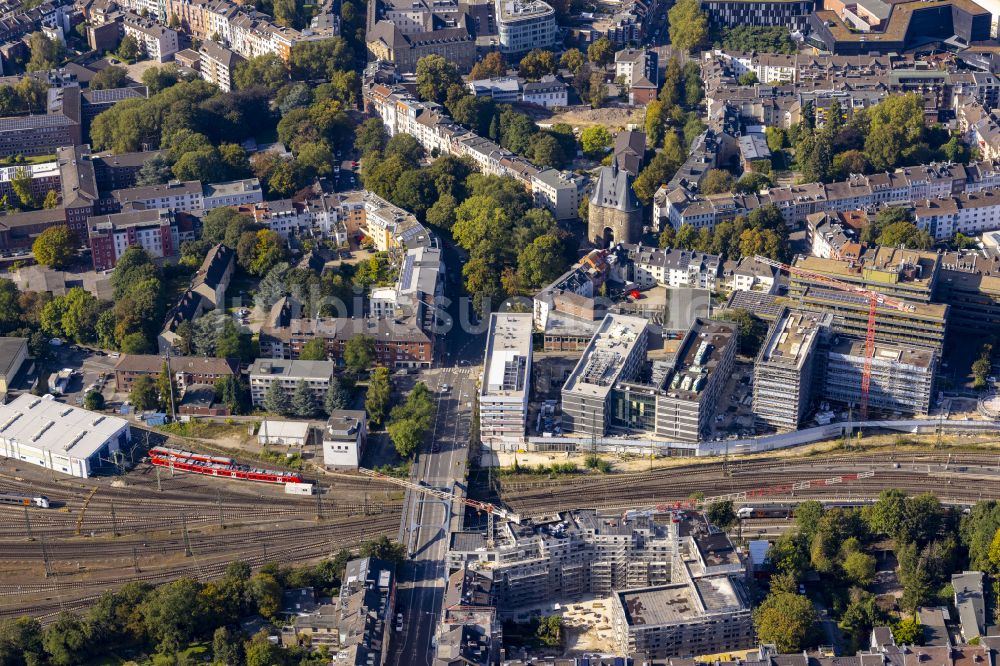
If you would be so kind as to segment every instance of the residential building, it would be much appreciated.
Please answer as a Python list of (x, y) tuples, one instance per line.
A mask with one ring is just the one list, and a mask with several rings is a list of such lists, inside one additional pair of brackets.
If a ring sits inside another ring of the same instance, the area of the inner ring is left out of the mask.
[(258, 431), (258, 442), (262, 447), (274, 445), (302, 447), (309, 443), (311, 426), (307, 421), (281, 421), (264, 418)]
[(203, 79), (218, 86), (223, 92), (228, 92), (234, 89), (233, 76), (239, 63), (244, 61), (244, 58), (230, 49), (210, 40), (205, 40), (198, 51), (199, 61), (199, 71)]
[(513, 103), (522, 101), (522, 88), (525, 82), (521, 77), (509, 76), (470, 81), (466, 84), (473, 96), (478, 97), (489, 97), (497, 103)]
[(754, 364), (753, 399), (753, 414), (758, 421), (779, 430), (796, 430), (807, 415), (821, 387), (833, 315), (798, 311), (784, 308), (777, 320), (772, 323)]
[(479, 390), (480, 437), (486, 442), (503, 439), (521, 440), (525, 433), (531, 382), (532, 348), (532, 315), (527, 313), (491, 313), (482, 379)]
[(546, 108), (557, 108), (567, 106), (569, 85), (553, 75), (545, 75), (538, 81), (530, 81), (525, 83), (522, 88), (521, 99), (522, 103), (531, 104)]
[(645, 132), (637, 130), (621, 130), (615, 137), (613, 149), (613, 159), (618, 168), (630, 173), (633, 177), (637, 177), (645, 163), (646, 141)]
[(322, 404), (328, 390), (334, 370), (334, 363), (330, 361), (313, 361), (270, 359), (256, 359), (248, 370), (252, 403), (256, 407), (262, 407), (265, 396), (272, 383), (277, 382), (290, 400), (299, 381), (305, 381), (317, 401)]
[(807, 239), (810, 244), (811, 254), (820, 258), (835, 259), (856, 259), (862, 254), (862, 247), (858, 240), (858, 233), (853, 227), (840, 223), (838, 216), (823, 212), (819, 212), (807, 216)]
[(607, 303), (600, 302), (596, 297), (611, 272), (609, 257), (613, 259), (607, 250), (593, 250), (554, 282), (538, 292), (533, 299), (533, 321), (535, 328), (543, 333), (545, 351), (584, 351), (607, 312)]
[[(218, 379), (239, 377), (239, 359), (228, 359), (188, 356), (169, 356), (169, 371), (178, 392), (178, 397), (183, 396), (190, 387), (198, 385), (213, 386)], [(115, 365), (115, 390), (119, 393), (128, 393), (136, 379), (143, 376), (157, 378), (161, 375), (166, 358), (161, 355), (149, 355), (123, 354)]]
[[(873, 354), (870, 359), (870, 386), (868, 394), (869, 410), (910, 415), (925, 415), (929, 413), (938, 359), (938, 351), (934, 349), (905, 347), (876, 342)], [(860, 405), (862, 380), (866, 365), (865, 341), (856, 339), (843, 338), (831, 345), (828, 355), (824, 386), (824, 398), (848, 405)]]
[(648, 341), (647, 320), (636, 317), (608, 314), (604, 318), (562, 389), (563, 430), (574, 434), (603, 436), (611, 423), (612, 413), (612, 389), (619, 380), (635, 378), (645, 360)]
[(89, 244), (91, 248), (94, 270), (101, 271), (114, 268), (119, 258), (129, 246), (136, 245), (143, 247), (154, 257), (159, 258), (175, 256), (178, 252), (182, 239), (173, 212), (163, 209), (146, 209), (93, 217), (89, 221)]
[(322, 434), (323, 458), (323, 463), (327, 468), (342, 469), (357, 469), (360, 464), (367, 442), (366, 413), (362, 410), (335, 410), (330, 414)]
[(657, 81), (658, 58), (656, 53), (643, 49), (627, 48), (616, 52), (614, 60), (616, 81), (620, 80), (626, 87), (630, 87), (632, 83), (640, 78), (646, 78), (653, 82)]
[(470, 71), (477, 59), (475, 29), (471, 18), (464, 7), (454, 0), (448, 0), (432, 3), (395, 2), (391, 0), (377, 0), (368, 8), (366, 29), (366, 44), (371, 58), (393, 63), (400, 73), (414, 73), (418, 61), (426, 55), (438, 54), (457, 64), (461, 71)]
[(381, 666), (386, 663), (389, 642), (387, 634), (395, 609), (396, 590), (395, 567), (392, 563), (375, 558), (363, 558), (349, 561), (346, 565), (342, 584), (338, 595), (333, 604), (313, 605), (296, 612), (289, 625), (282, 629), (281, 641), (285, 646), (325, 647), (337, 655), (336, 662), (345, 666)]
[(206, 210), (224, 206), (232, 206), (251, 205), (263, 202), (263, 193), (259, 179), (253, 178), (205, 185), (203, 189), (202, 207)]
[(778, 270), (771, 265), (757, 260), (757, 258), (752, 256), (743, 257), (738, 261), (729, 260), (724, 263), (722, 269), (722, 283), (724, 287), (731, 290), (774, 292), (778, 286)]
[(100, 192), (131, 188), (136, 186), (136, 177), (145, 162), (155, 156), (162, 155), (162, 151), (148, 151), (116, 154), (104, 153), (94, 155), (90, 158), (94, 169), (97, 188)]
[(984, 573), (980, 571), (967, 571), (952, 575), (951, 581), (954, 592), (954, 605), (958, 612), (958, 619), (960, 623), (962, 637), (967, 643), (980, 638), (986, 634), (987, 628), (984, 577)]
[(125, 12), (123, 16), (122, 27), (126, 36), (131, 36), (136, 39), (141, 49), (153, 60), (160, 62), (166, 62), (175, 53), (179, 50), (177, 32), (165, 26), (153, 18), (146, 18), (131, 12)]
[(534, 49), (546, 49), (558, 44), (560, 40), (559, 32), (553, 8), (542, 0), (496, 0), (496, 20), (500, 51), (506, 55), (522, 54)]
[(203, 298), (209, 310), (223, 307), (224, 297), (234, 271), (235, 263), (235, 251), (220, 243), (210, 249), (198, 270), (192, 278), (190, 290)]
[(14, 380), (28, 356), (28, 339), (19, 337), (0, 337), (0, 399), (5, 399)]
[(748, 172), (752, 170), (752, 163), (765, 160), (770, 161), (771, 155), (764, 133), (756, 132), (745, 134), (739, 137), (738, 142), (741, 166), (744, 172)]
[(137, 205), (147, 209), (164, 209), (176, 212), (190, 212), (205, 209), (202, 183), (196, 180), (180, 182), (182, 181), (172, 180), (167, 183), (154, 185), (140, 186), (112, 192), (114, 198), (123, 209), (130, 205)]
[(363, 231), (373, 242), (377, 251), (386, 251), (431, 245), (430, 233), (419, 222), (414, 215), (369, 192), (365, 196), (364, 206), (365, 214)]
[(642, 232), (642, 207), (633, 190), (633, 178), (630, 172), (620, 169), (614, 161), (610, 167), (600, 167), (598, 178), (590, 198), (588, 217), (588, 240), (599, 247), (608, 247), (616, 243), (632, 243), (640, 240)]
[(567, 171), (558, 171), (550, 167), (539, 171), (531, 176), (531, 189), (536, 205), (543, 206), (551, 211), (556, 220), (569, 220), (577, 218), (579, 214), (579, 205), (585, 195), (584, 191), (585, 181), (583, 177)]
[(926, 231), (936, 240), (948, 240), (958, 232), (968, 236), (977, 236), (984, 232), (1000, 230), (1000, 194), (992, 190), (976, 191), (943, 198), (925, 199), (914, 202), (914, 224)]
[(0, 456), (40, 466), (75, 477), (88, 478), (100, 469), (114, 465), (116, 457), (131, 441), (131, 433), (128, 421), (114, 416), (104, 415), (60, 402), (49, 397), (39, 397), (24, 393), (9, 403), (0, 405), (0, 422), (5, 424), (0, 435)]
[(670, 248), (662, 249), (622, 243), (621, 248), (627, 253), (628, 263), (627, 279), (635, 283), (641, 288), (656, 286), (679, 287), (698, 287), (714, 290), (722, 262), (719, 256), (700, 252)]

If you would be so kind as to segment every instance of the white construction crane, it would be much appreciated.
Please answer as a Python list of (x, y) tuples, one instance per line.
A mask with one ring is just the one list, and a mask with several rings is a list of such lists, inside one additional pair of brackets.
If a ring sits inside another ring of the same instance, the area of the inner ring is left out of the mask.
[(448, 502), (459, 501), (466, 506), (487, 514), (488, 523), (487, 546), (492, 549), (494, 542), (494, 516), (519, 524), (521, 520), (519, 515), (490, 503), (466, 498), (458, 498), (452, 492), (443, 490), (430, 486), (412, 482), (408, 480), (390, 476), (373, 470), (358, 467), (358, 471), (362, 474), (371, 478), (390, 483)]

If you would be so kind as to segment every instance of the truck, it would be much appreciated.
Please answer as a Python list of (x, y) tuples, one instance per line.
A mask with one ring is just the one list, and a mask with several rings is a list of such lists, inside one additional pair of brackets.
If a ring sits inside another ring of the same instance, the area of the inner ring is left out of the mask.
[(49, 376), (48, 385), (49, 393), (56, 395), (61, 395), (65, 394), (74, 373), (73, 369), (65, 368)]

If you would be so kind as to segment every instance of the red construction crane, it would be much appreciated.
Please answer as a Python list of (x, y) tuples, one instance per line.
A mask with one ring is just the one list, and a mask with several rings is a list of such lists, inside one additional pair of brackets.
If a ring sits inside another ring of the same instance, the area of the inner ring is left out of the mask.
[(860, 295), (868, 300), (869, 310), (865, 344), (865, 360), (862, 380), (860, 404), (860, 415), (862, 420), (866, 419), (868, 414), (868, 403), (871, 375), (871, 364), (874, 353), (875, 343), (876, 313), (879, 305), (892, 307), (900, 311), (912, 311), (916, 308), (911, 304), (882, 294), (862, 286), (845, 282), (817, 272), (807, 270), (759, 256), (755, 256), (757, 261), (792, 274), (820, 282), (835, 289)]
[(522, 522), (520, 516), (503, 508), (489, 503), (466, 498), (456, 497), (453, 493), (430, 486), (412, 482), (408, 480), (394, 477), (372, 470), (364, 468), (358, 468), (359, 472), (366, 476), (400, 486), (423, 494), (430, 495), (444, 501), (451, 502), (457, 500), (466, 506), (487, 514), (488, 522), (488, 545), (492, 548), (494, 529), (494, 515), (498, 516), (503, 519), (518, 523)]

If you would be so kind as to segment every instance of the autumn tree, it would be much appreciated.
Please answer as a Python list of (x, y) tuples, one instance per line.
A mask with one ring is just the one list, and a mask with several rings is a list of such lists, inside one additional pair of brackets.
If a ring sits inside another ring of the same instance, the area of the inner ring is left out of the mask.
[(68, 265), (75, 255), (77, 241), (75, 236), (65, 224), (45, 229), (36, 239), (32, 246), (32, 252), (37, 262), (42, 265), (54, 268), (62, 268)]

